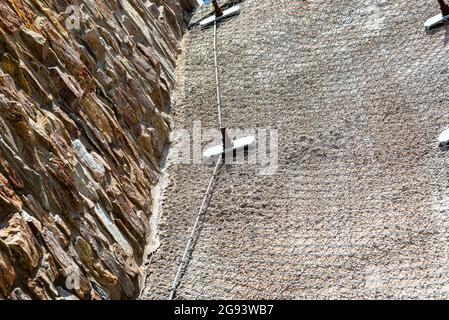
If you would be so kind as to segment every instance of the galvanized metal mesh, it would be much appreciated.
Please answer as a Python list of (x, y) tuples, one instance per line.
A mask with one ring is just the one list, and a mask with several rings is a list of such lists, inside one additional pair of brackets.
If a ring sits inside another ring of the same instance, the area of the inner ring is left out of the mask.
[[(373, 0), (249, 0), (241, 2), (242, 13), (220, 24), (218, 35), (224, 121), (228, 127), (277, 129), (279, 133), (279, 169), (271, 176), (260, 175), (258, 165), (235, 165), (222, 168), (193, 251), (177, 292), (177, 298), (194, 299), (231, 299), (436, 298), (449, 298), (449, 231), (448, 154), (439, 149), (436, 138), (441, 131), (449, 127), (448, 88), (449, 59), (446, 28), (431, 35), (425, 33), (422, 22), (439, 12), (436, 2), (431, 0), (421, 2)], [(167, 298), (193, 219), (213, 168), (206, 165), (183, 164), (170, 167), (171, 183), (166, 192), (160, 229), (161, 247), (154, 255), (143, 298)], [(216, 127), (212, 29), (194, 27), (187, 35), (185, 54), (180, 63), (177, 101), (173, 115), (175, 128), (190, 128), (194, 120), (201, 120), (203, 127)]]

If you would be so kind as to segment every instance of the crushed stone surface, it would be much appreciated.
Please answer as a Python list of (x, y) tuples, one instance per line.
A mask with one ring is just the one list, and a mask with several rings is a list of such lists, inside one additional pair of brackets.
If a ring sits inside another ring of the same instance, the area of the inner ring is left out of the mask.
[[(218, 46), (224, 119), (226, 127), (248, 129), (278, 129), (279, 167), (273, 175), (261, 175), (261, 165), (227, 165), (222, 167), (194, 249), (177, 291), (177, 299), (365, 299), (449, 298), (448, 239), (449, 225), (448, 154), (438, 148), (437, 136), (449, 126), (448, 87), (449, 58), (446, 29), (426, 35), (423, 25), (425, 20), (439, 12), (435, 1), (425, 0), (418, 5), (409, 1), (359, 0), (313, 1), (285, 0), (248, 0), (241, 3), (241, 14), (220, 24), (218, 31)], [(206, 164), (173, 164), (169, 169), (171, 181), (164, 194), (163, 212), (159, 228), (161, 245), (152, 260), (143, 299), (167, 299), (191, 229), (213, 168)], [(201, 121), (204, 130), (217, 127), (213, 57), (213, 30), (195, 27), (186, 34), (186, 49), (178, 70), (177, 104), (173, 109), (174, 128), (192, 129), (193, 121)]]

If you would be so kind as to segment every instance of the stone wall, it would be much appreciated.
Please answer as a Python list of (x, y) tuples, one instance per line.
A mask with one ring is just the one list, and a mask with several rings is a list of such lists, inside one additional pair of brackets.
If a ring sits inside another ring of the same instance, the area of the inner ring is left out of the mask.
[(186, 23), (186, 13), (195, 5), (191, 1), (157, 0), (105, 0), (1, 0), (0, 8), (0, 299), (107, 299), (134, 298), (139, 294), (140, 266), (149, 232), (148, 221), (151, 215), (151, 188), (158, 182), (159, 161), (170, 130), (167, 112), (170, 108), (176, 58), (180, 51), (180, 42)]

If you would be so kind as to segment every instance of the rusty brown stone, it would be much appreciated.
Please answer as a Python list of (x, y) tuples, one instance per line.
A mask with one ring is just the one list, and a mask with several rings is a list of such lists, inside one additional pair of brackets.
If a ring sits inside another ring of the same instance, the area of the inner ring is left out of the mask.
[(0, 293), (4, 295), (4, 296), (8, 296), (16, 278), (16, 274), (13, 266), (9, 258), (7, 253), (3, 251), (0, 246)]
[[(130, 1), (123, 5), (104, 0), (86, 2), (81, 0), (53, 2), (30, 0), (0, 0), (0, 269), (0, 299), (108, 299), (135, 298), (140, 291), (138, 276), (147, 237), (151, 190), (157, 181), (157, 163), (168, 135), (167, 127), (161, 125), (159, 112), (168, 106), (174, 83), (174, 71), (176, 58), (180, 51), (181, 36), (186, 27), (185, 12), (192, 9), (191, 2), (159, 4), (157, 17), (139, 1)], [(68, 28), (65, 10), (68, 5), (82, 6), (92, 14), (83, 15), (80, 31)], [(80, 276), (80, 288), (66, 287), (76, 273)], [(145, 130), (151, 130), (151, 140), (140, 137)], [(105, 214), (96, 215), (94, 209), (102, 207)]]
[(42, 253), (38, 243), (37, 242), (35, 237), (28, 226), (25, 220), (20, 213), (15, 213), (8, 222), (6, 227), (0, 230), (0, 239), (8, 248), (11, 253), (11, 258), (14, 264), (28, 272), (32, 272), (37, 267)]

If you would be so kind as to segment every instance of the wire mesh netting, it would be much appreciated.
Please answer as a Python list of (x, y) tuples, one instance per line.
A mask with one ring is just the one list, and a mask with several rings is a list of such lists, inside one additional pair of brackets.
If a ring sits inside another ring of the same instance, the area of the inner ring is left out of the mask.
[[(222, 167), (207, 211), (202, 222), (188, 266), (184, 271), (177, 293), (179, 299), (235, 299), (420, 298), (449, 298), (449, 274), (448, 269), (449, 233), (448, 155), (439, 149), (436, 136), (449, 126), (447, 74), (449, 70), (448, 33), (445, 28), (431, 35), (424, 33), (423, 21), (439, 12), (436, 1), (428, 0), (415, 4), (408, 1), (362, 0), (247, 0), (240, 2), (241, 14), (221, 23), (218, 29), (218, 47), (224, 121), (227, 128), (278, 129), (278, 168), (270, 175), (260, 175), (259, 165), (228, 165)], [(170, 184), (166, 191), (160, 223), (160, 247), (153, 257), (143, 298), (167, 298), (192, 225), (213, 167), (203, 164), (183, 164), (170, 166)], [(201, 121), (203, 128), (216, 128), (213, 52), (213, 30), (193, 27), (186, 36), (185, 51), (179, 63), (177, 99), (173, 112), (174, 127), (191, 129), (194, 121)]]

